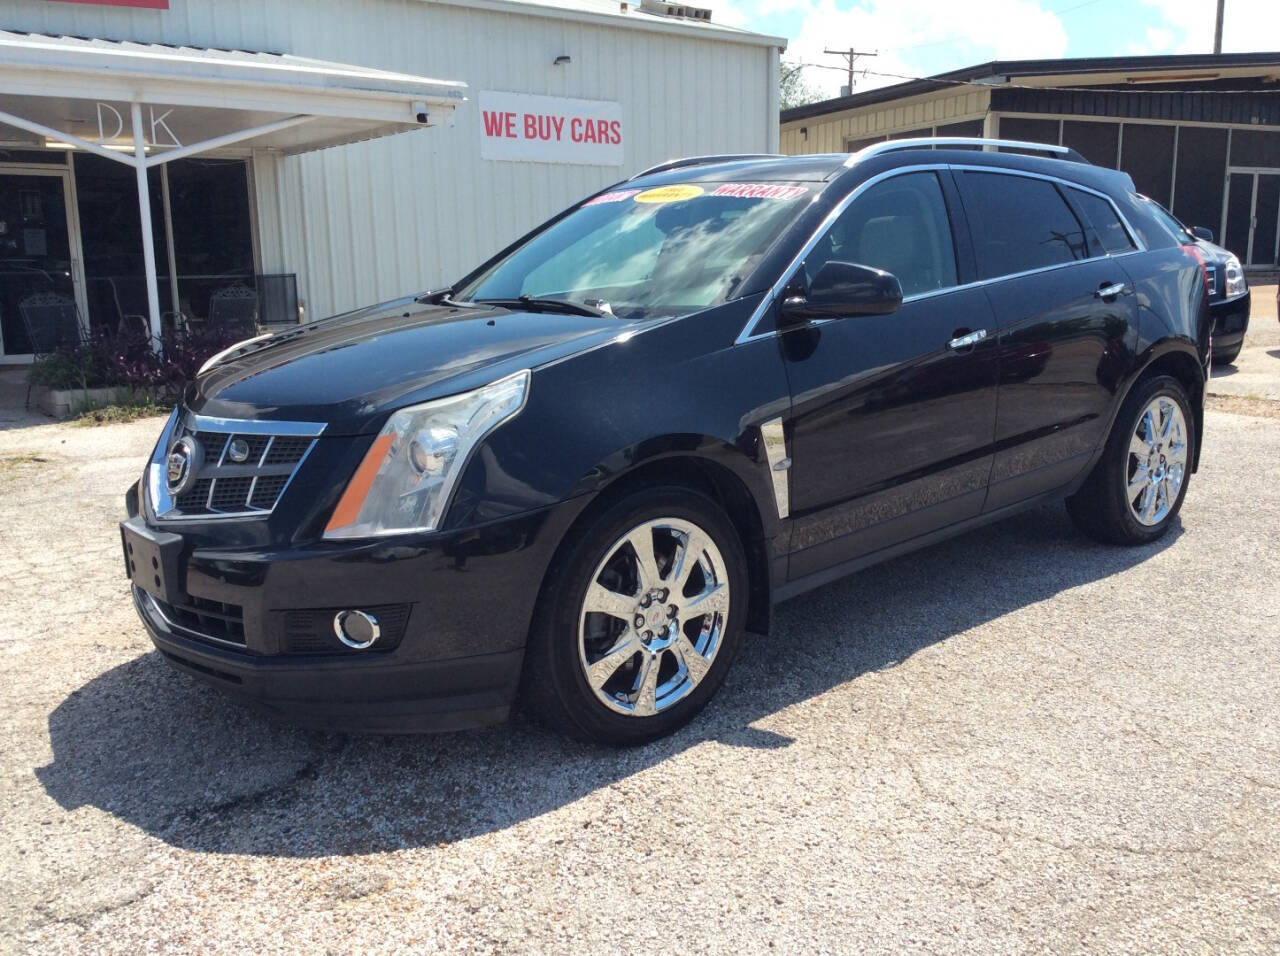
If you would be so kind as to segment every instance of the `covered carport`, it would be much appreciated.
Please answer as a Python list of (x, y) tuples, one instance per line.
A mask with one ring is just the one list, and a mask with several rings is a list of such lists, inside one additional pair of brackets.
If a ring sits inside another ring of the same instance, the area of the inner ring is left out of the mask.
[(465, 84), (277, 53), (210, 49), (0, 31), (0, 128), (7, 125), (32, 138), (31, 146), (78, 149), (133, 168), (136, 175), (150, 332), (158, 349), (161, 341), (161, 307), (147, 170), (179, 159), (233, 147), (275, 150), (290, 155), (452, 122), (454, 108), (465, 99)]

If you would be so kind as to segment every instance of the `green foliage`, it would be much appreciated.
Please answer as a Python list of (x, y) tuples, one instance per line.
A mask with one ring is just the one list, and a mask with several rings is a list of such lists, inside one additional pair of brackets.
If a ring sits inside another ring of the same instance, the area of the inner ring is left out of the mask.
[(780, 67), (779, 82), (780, 108), (784, 110), (824, 100), (823, 94), (809, 83), (803, 75), (804, 64), (781, 62)]

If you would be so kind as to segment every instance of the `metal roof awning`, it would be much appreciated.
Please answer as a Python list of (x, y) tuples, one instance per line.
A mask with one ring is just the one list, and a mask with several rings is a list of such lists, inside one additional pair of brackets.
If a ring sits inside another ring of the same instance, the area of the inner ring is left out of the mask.
[(152, 333), (159, 342), (160, 323), (146, 169), (177, 159), (229, 147), (274, 149), (293, 154), (380, 137), (427, 126), (452, 124), (453, 110), (465, 100), (466, 84), (277, 53), (211, 49), (0, 31), (0, 128), (13, 127), (34, 138), (33, 144), (80, 149), (136, 168)]
[[(236, 133), (258, 131), (235, 141), (249, 147), (272, 147), (293, 153), (388, 135), (427, 125), (450, 124), (454, 108), (465, 100), (465, 84), (283, 54), (184, 47), (0, 31), (0, 110), (40, 124), (61, 136), (118, 146), (133, 143), (127, 123), (116, 123), (121, 104), (149, 106), (147, 120), (167, 114), (147, 142), (157, 154)], [(266, 128), (283, 120), (297, 120), (279, 128)]]

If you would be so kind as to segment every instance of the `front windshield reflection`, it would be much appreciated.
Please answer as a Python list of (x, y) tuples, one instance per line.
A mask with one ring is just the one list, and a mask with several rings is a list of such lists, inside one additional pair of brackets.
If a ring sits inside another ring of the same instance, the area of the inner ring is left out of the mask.
[(801, 183), (699, 183), (617, 191), (593, 199), (533, 238), (456, 294), (462, 300), (560, 299), (604, 308), (626, 318), (687, 314), (731, 299), (784, 229), (799, 214), (812, 187)]

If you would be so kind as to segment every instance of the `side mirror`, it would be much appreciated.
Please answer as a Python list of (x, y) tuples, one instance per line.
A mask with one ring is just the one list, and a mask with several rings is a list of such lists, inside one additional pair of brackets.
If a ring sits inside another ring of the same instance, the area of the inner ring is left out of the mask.
[(1206, 227), (1201, 226), (1191, 227), (1191, 232), (1199, 239), (1209, 242), (1214, 242), (1214, 234), (1212, 230)]
[(821, 268), (810, 284), (807, 294), (788, 296), (781, 304), (781, 317), (787, 322), (797, 322), (815, 318), (834, 318), (861, 315), (879, 315), (893, 313), (900, 307), (903, 295), (899, 280), (889, 272), (858, 264), (839, 261), (828, 261)]

